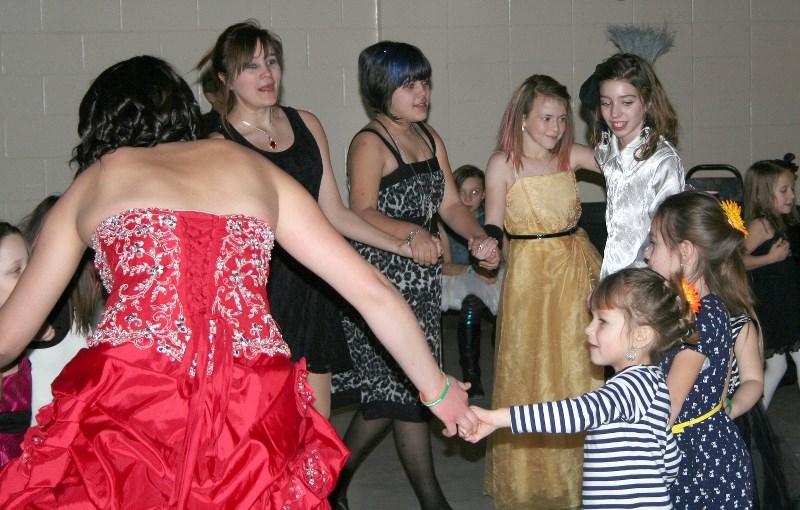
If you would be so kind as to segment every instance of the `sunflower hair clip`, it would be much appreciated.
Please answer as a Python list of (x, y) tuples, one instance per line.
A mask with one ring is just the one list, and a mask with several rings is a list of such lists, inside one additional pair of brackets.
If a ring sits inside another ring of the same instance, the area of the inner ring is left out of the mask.
[(681, 281), (682, 290), (685, 298), (691, 310), (695, 315), (699, 312), (701, 305), (699, 293), (697, 288), (695, 285), (684, 278)]
[(722, 200), (720, 204), (729, 224), (735, 229), (741, 232), (746, 239), (749, 235), (749, 233), (742, 219), (742, 210), (740, 205), (734, 201), (730, 200)]

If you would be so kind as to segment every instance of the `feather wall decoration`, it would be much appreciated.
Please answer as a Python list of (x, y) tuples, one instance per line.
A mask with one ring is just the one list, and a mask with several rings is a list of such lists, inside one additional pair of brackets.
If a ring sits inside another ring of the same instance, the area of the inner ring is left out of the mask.
[(674, 45), (675, 32), (669, 28), (669, 24), (665, 21), (661, 28), (650, 25), (627, 24), (623, 25), (609, 25), (607, 29), (607, 37), (612, 42), (624, 53), (631, 53), (639, 56), (652, 65), (657, 57), (669, 51)]

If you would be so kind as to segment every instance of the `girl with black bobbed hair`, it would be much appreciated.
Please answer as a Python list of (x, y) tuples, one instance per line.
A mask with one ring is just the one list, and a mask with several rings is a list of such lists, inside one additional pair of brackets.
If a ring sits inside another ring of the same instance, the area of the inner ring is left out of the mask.
[[(436, 213), (447, 226), (469, 241), (472, 254), (491, 269), (499, 263), (499, 249), (460, 200), (442, 139), (427, 122), (430, 99), (431, 65), (419, 48), (403, 42), (381, 41), (362, 50), (358, 63), (360, 88), (364, 101), (375, 116), (352, 140), (348, 153), (348, 173), (350, 180), (350, 208), (365, 220), (386, 233), (405, 240), (412, 253), (411, 260), (359, 243), (354, 243), (357, 250), (401, 291), (425, 331), (429, 346), (437, 359), (441, 359), (441, 247), (436, 230)], [(358, 316), (349, 313), (343, 321), (354, 363), (354, 370), (334, 376), (334, 389), (358, 389), (362, 410), (354, 416), (343, 439), (352, 453), (332, 500), (337, 510), (347, 509), (346, 491), (351, 479), (378, 439), (392, 428), (402, 464), (423, 509), (450, 509), (434, 472), (426, 407), (431, 404), (374, 342), (374, 331)]]

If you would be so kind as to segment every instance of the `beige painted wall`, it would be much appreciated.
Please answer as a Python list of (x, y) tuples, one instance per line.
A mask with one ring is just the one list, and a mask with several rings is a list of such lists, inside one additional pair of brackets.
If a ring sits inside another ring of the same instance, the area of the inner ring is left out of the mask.
[[(66, 163), (76, 142), (77, 106), (90, 80), (111, 63), (140, 53), (159, 55), (173, 63), (191, 83), (197, 77), (190, 69), (225, 26), (252, 16), (281, 36), (285, 45), (283, 103), (315, 112), (327, 130), (335, 170), (343, 189), (345, 152), (351, 136), (368, 120), (358, 94), (356, 63), (359, 50), (380, 39), (402, 40), (418, 45), (432, 61), (434, 86), (430, 122), (445, 139), (453, 168), (465, 163), (484, 165), (492, 149), (499, 119), (511, 91), (530, 73), (549, 74), (567, 85), (573, 95), (597, 63), (617, 50), (604, 36), (608, 23), (660, 23), (668, 19), (676, 32), (676, 46), (656, 62), (656, 69), (679, 113), (681, 125), (680, 149), (687, 168), (699, 163), (727, 162), (743, 170), (755, 159), (779, 157), (788, 150), (800, 154), (800, 105), (796, 96), (800, 75), (800, 0), (201, 0), (0, 0), (0, 112), (3, 152), (0, 161), (0, 217), (16, 221), (47, 194), (64, 190), (73, 175)], [(602, 187), (581, 183), (584, 200), (603, 201)], [(583, 139), (583, 123), (579, 124), (579, 139)]]

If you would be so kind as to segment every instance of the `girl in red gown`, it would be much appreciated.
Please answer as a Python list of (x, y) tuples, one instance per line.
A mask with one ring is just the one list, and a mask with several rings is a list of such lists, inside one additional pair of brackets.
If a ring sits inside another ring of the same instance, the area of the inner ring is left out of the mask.
[(53, 383), (54, 403), (43, 408), (23, 444), (23, 455), (0, 471), (0, 506), (4, 508), (195, 508), (324, 509), (347, 453), (331, 425), (314, 410), (303, 361), (295, 365), (271, 315), (266, 290), (271, 250), (275, 241), (335, 288), (359, 310), (447, 427), (447, 434), (470, 433), (476, 422), (461, 384), (440, 372), (414, 316), (397, 291), (332, 229), (311, 197), (297, 183), (257, 154), (224, 140), (195, 141), (200, 114), (190, 88), (163, 60), (143, 55), (109, 67), (93, 83), (80, 105), (80, 143), (73, 152), (78, 175), (48, 216), (27, 270), (0, 312), (0, 366), (16, 356), (35, 333), (29, 325), (42, 323), (71, 277), (87, 245), (96, 249), (95, 261), (110, 298), (88, 348), (81, 351)]

